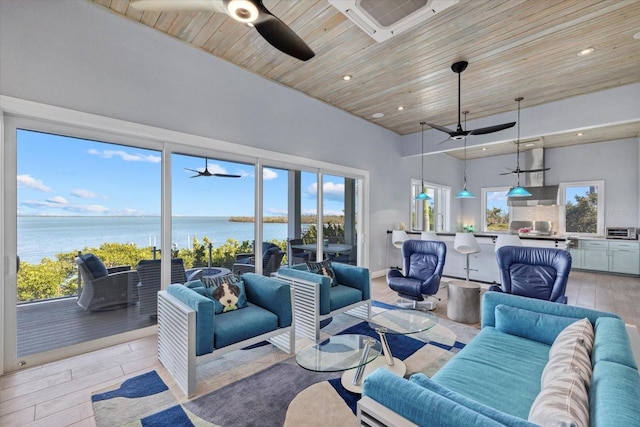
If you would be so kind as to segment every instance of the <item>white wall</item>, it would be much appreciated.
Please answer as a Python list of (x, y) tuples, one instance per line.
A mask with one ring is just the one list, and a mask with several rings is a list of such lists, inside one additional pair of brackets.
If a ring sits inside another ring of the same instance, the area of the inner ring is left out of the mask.
[(409, 175), (401, 166), (400, 137), (396, 134), (290, 89), (262, 78), (142, 25), (122, 18), (89, 2), (79, 0), (53, 1), (42, 0), (16, 1), (0, 1), (0, 94), (239, 144), (370, 171), (370, 259), (372, 271), (385, 267), (378, 262), (385, 259), (386, 230), (398, 223), (406, 211), (399, 188), (409, 188)]

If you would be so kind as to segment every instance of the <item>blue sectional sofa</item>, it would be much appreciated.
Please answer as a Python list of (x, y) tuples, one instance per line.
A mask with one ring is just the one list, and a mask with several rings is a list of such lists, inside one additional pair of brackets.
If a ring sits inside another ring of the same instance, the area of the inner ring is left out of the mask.
[(586, 385), (588, 406), (585, 415), (589, 426), (631, 427), (640, 425), (640, 378), (624, 322), (616, 315), (583, 308), (496, 292), (488, 292), (483, 296), (482, 317), (482, 328), (479, 334), (431, 378), (416, 373), (406, 380), (379, 369), (364, 380), (362, 398), (358, 405), (359, 420), (365, 425), (366, 418), (373, 418), (387, 425), (452, 426), (535, 426), (528, 419), (530, 410), (541, 390), (541, 378), (547, 364), (551, 347), (557, 335), (569, 324), (586, 317), (593, 327), (593, 348), (587, 358), (592, 368), (590, 385)]

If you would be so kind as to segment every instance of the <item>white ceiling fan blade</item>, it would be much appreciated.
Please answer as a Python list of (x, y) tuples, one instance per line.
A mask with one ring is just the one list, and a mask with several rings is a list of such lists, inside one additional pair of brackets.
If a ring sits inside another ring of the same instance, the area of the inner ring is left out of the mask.
[(227, 12), (222, 0), (132, 0), (130, 4), (134, 9), (146, 11), (199, 11), (211, 11), (225, 13)]

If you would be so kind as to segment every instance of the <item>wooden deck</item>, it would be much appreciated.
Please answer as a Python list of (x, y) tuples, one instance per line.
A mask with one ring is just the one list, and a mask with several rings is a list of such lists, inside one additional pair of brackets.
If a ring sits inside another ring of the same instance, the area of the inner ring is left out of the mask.
[(157, 320), (149, 316), (139, 316), (137, 303), (127, 307), (106, 311), (87, 311), (78, 306), (75, 297), (32, 303), (20, 304), (17, 308), (17, 353), (20, 357), (60, 348), (72, 345), (155, 325)]

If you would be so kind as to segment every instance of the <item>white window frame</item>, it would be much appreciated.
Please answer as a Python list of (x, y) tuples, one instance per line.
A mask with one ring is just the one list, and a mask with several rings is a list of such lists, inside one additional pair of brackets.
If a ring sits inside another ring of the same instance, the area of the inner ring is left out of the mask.
[[(487, 220), (486, 216), (487, 206), (487, 192), (509, 191), (511, 187), (507, 186), (500, 186), (498, 187), (485, 187), (481, 188), (481, 230), (484, 232), (493, 232), (496, 230), (487, 230)], [(507, 206), (509, 217), (509, 222), (511, 222), (512, 212), (508, 205)]]
[(604, 236), (605, 232), (604, 226), (605, 212), (605, 180), (589, 180), (587, 181), (563, 182), (559, 183), (559, 232), (562, 234), (569, 234), (566, 230), (566, 189), (572, 187), (586, 187), (593, 186), (598, 188), (597, 193), (597, 228), (596, 233), (584, 233), (570, 232), (571, 235), (594, 237), (597, 236)]
[[(451, 187), (430, 182), (424, 181), (424, 188), (434, 189), (434, 228), (437, 230), (429, 230), (437, 232), (447, 232), (450, 228), (450, 215)], [(411, 179), (410, 200), (410, 227), (412, 231), (424, 231), (424, 224), (414, 224), (413, 217), (417, 217), (424, 202), (415, 200), (415, 196), (423, 190), (423, 180)]]

